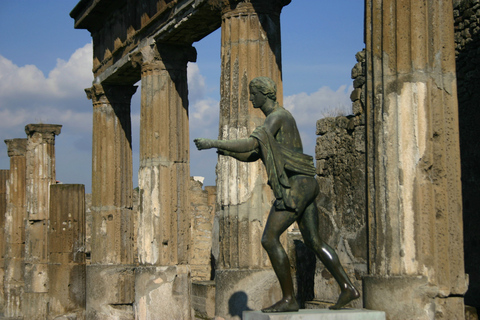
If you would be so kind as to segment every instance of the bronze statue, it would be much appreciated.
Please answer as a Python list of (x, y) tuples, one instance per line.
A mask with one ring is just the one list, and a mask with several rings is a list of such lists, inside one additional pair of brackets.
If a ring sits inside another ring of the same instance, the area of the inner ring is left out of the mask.
[(315, 177), (315, 169), (312, 157), (304, 154), (301, 139), (294, 119), (290, 112), (279, 105), (276, 100), (276, 85), (272, 79), (265, 77), (259, 77), (252, 80), (249, 85), (250, 97), (254, 108), (260, 108), (266, 116), (264, 124), (256, 128), (249, 138), (236, 140), (225, 140), (195, 139), (194, 142), (199, 150), (217, 148), (220, 154), (233, 157), (241, 161), (249, 162), (262, 159), (266, 168), (269, 183), (276, 199), (270, 211), (262, 238), (262, 245), (267, 252), (275, 272), (279, 280), (283, 295), (282, 299), (273, 305), (261, 311), (266, 312), (299, 311), (299, 306), (295, 298), (289, 260), (287, 255), (279, 240), (280, 236), (292, 223), (297, 222), (306, 245), (311, 248), (334, 277), (339, 285), (341, 292), (337, 302), (329, 309), (339, 309), (351, 301), (359, 297), (359, 293), (350, 280), (344, 270), (335, 251), (321, 239), (318, 229), (318, 215), (315, 199), (319, 192), (319, 188)]

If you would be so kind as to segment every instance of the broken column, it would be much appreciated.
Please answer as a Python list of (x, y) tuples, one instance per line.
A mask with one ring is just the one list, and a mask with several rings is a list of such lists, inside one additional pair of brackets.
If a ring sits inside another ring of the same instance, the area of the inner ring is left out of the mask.
[(85, 287), (86, 283), (85, 262), (85, 190), (84, 185), (76, 184), (59, 184), (50, 186), (50, 225), (48, 235), (49, 267), (48, 271), (49, 285), (49, 318), (54, 318), (58, 316), (75, 314), (78, 319), (85, 318)]
[[(187, 62), (196, 60), (196, 50), (190, 46), (174, 46), (159, 44), (143, 48), (141, 53), (131, 58), (141, 65), (141, 78), (140, 161), (139, 175), (140, 205), (138, 227), (138, 257), (140, 265), (136, 272), (136, 302), (137, 317), (142, 318), (162, 317), (166, 319), (181, 318), (190, 318), (191, 309), (190, 302), (189, 270), (188, 266), (190, 233), (190, 207), (188, 199), (189, 179), (189, 134), (188, 109)], [(165, 314), (166, 308), (171, 313)], [(156, 301), (155, 305), (148, 301)]]
[(8, 191), (7, 200), (7, 210), (5, 218), (5, 242), (7, 245), (5, 255), (5, 283), (4, 281), (5, 302), (4, 317), (9, 318), (22, 317), (22, 297), (24, 289), (24, 268), (25, 246), (26, 199), (26, 151), (27, 139), (13, 139), (5, 141), (10, 159), (10, 175), (7, 187)]
[[(229, 305), (237, 305), (239, 311), (246, 307), (244, 299), (248, 295), (248, 308), (259, 309), (270, 305), (280, 298), (280, 291), (275, 275), (270, 267), (270, 262), (261, 245), (261, 239), (265, 221), (273, 199), (273, 193), (267, 185), (267, 179), (262, 161), (243, 163), (231, 158), (220, 156), (217, 165), (217, 203), (220, 210), (217, 214), (220, 244), (216, 277), (216, 316), (229, 317)], [(266, 76), (272, 78), (277, 86), (277, 100), (282, 106), (283, 96), (281, 69), (280, 14), (283, 6), (288, 4), (290, 0), (278, 1), (227, 1), (222, 13), (221, 74), (220, 127), (219, 139), (236, 139), (247, 138), (257, 126), (263, 124), (265, 117), (261, 111), (253, 108), (249, 100), (249, 81), (258, 76)]]
[(46, 124), (29, 124), (24, 128), (27, 135), (26, 166), (26, 194), (27, 220), (25, 228), (25, 289), (23, 301), (23, 312), (25, 318), (34, 319), (45, 319), (48, 311), (48, 250), (47, 241), (48, 230), (50, 185), (56, 184), (55, 171), (55, 136), (60, 134), (62, 125)]
[(131, 98), (138, 87), (127, 85), (106, 85), (94, 84), (92, 88), (86, 90), (88, 98), (92, 100), (93, 106), (92, 182), (92, 214), (91, 263), (87, 269), (87, 301), (86, 314), (88, 319), (99, 319), (108, 317), (133, 318), (134, 287), (134, 268), (135, 248), (134, 233), (135, 219), (132, 200), (133, 187), (132, 182), (132, 153), (130, 107)]
[(366, 108), (367, 120), (367, 161), (369, 260), (369, 276), (364, 279), (364, 300), (366, 308), (386, 311), (388, 319), (452, 319), (463, 318), (463, 296), (466, 290), (463, 256), (462, 213), (456, 82), (452, 1), (438, 1), (368, 0), (366, 4), (366, 42), (367, 86)]

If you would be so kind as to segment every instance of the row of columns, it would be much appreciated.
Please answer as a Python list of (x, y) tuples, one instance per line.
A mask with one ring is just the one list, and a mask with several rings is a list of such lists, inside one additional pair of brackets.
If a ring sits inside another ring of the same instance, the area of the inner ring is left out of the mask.
[[(398, 0), (366, 0), (367, 112), (369, 275), (365, 280), (365, 303), (367, 307), (387, 311), (393, 318), (401, 318), (405, 309), (412, 310), (412, 317), (427, 318), (459, 308), (465, 287), (465, 274), (455, 265), (462, 265), (461, 213), (453, 40), (452, 3), (424, 0), (417, 2)], [(114, 296), (104, 291), (94, 294), (86, 312), (99, 317), (120, 312), (133, 313), (133, 305), (139, 318), (158, 317), (164, 307), (179, 313), (168, 317), (188, 317), (189, 240), (190, 224), (187, 211), (189, 171), (188, 115), (186, 63), (196, 59), (193, 47), (156, 44), (144, 48), (130, 59), (140, 69), (142, 81), (139, 184), (140, 192), (140, 212), (136, 221), (130, 208), (131, 168), (130, 98), (134, 91), (133, 87), (96, 84), (87, 91), (94, 104), (93, 176), (94, 218), (99, 226), (92, 237), (92, 264), (86, 281), (110, 280), (105, 288), (119, 288)], [(216, 279), (216, 315), (226, 317), (235, 313), (228, 306), (244, 303), (244, 308), (258, 309), (275, 301), (279, 294), (275, 277), (259, 244), (264, 223), (272, 198), (261, 163), (247, 165), (220, 156), (217, 168), (218, 193), (216, 218), (219, 224), (219, 249)], [(220, 139), (246, 138), (264, 120), (260, 113), (249, 106), (248, 83), (256, 76), (268, 76), (277, 83), (279, 103), (282, 99), (280, 32), (280, 11), (290, 0), (234, 2), (224, 5), (222, 13)], [(418, 294), (414, 308), (407, 302), (396, 310), (390, 301), (400, 301), (412, 290)], [(133, 273), (132, 265), (137, 259), (140, 266)], [(136, 231), (129, 229), (132, 222), (137, 225)], [(392, 299), (385, 299), (385, 289)], [(136, 234), (137, 243), (130, 239)], [(426, 289), (433, 285), (433, 293)]]
[(85, 261), (84, 246), (85, 234), (84, 230), (85, 220), (85, 191), (83, 185), (64, 185), (56, 184), (55, 173), (55, 136), (60, 134), (61, 125), (30, 124), (25, 127), (28, 139), (17, 139), (5, 140), (10, 158), (10, 170), (2, 170), (2, 179), (5, 183), (5, 192), (6, 198), (5, 210), (2, 214), (2, 247), (4, 251), (2, 292), (4, 300), (2, 313), (6, 318), (45, 319), (72, 312), (82, 316), (85, 304)]

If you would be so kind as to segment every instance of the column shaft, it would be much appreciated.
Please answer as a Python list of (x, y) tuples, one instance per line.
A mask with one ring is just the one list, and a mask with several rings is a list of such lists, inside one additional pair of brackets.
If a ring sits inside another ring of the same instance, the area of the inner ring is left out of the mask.
[(3, 314), (4, 310), (5, 302), (4, 298), (5, 296), (4, 292), (5, 284), (5, 277), (4, 279), (5, 271), (5, 254), (7, 249), (6, 234), (6, 226), (7, 196), (7, 185), (9, 177), (9, 170), (0, 170), (0, 242), (1, 240), (0, 247), (0, 314)]
[(27, 220), (25, 228), (25, 290), (23, 302), (23, 316), (31, 319), (43, 319), (48, 311), (48, 242), (49, 206), (50, 186), (56, 182), (55, 171), (55, 136), (60, 134), (61, 125), (43, 124), (30, 124), (25, 127), (27, 135), (26, 166), (26, 190)]
[[(196, 50), (190, 46), (174, 46), (159, 44), (155, 47), (145, 48), (141, 55), (142, 85), (141, 89), (140, 152), (139, 184), (140, 192), (140, 205), (138, 229), (138, 246), (140, 267), (136, 268), (135, 301), (138, 318), (148, 318), (168, 319), (173, 318), (186, 319), (191, 317), (191, 293), (189, 261), (191, 224), (189, 195), (189, 151), (187, 62), (196, 60)], [(156, 304), (148, 303), (152, 296), (161, 297)], [(163, 312), (167, 309), (172, 310), (168, 315)]]
[(190, 226), (188, 194), (189, 182), (189, 140), (187, 75), (186, 71), (187, 61), (195, 59), (196, 53), (192, 47), (176, 47), (164, 46), (159, 49), (149, 49), (153, 52), (145, 53), (142, 65), (140, 155), (139, 184), (141, 197), (138, 238), (139, 260), (141, 264), (164, 266), (188, 263), (188, 246), (190, 239)]
[[(427, 319), (431, 317), (425, 310), (431, 308), (447, 316), (447, 312), (464, 312), (458, 309), (457, 297), (466, 291), (463, 263), (462, 218), (459, 150), (452, 3), (443, 1), (367, 0), (366, 5), (367, 96), (368, 203), (369, 237), (369, 273), (386, 281), (367, 280), (366, 307), (379, 308), (386, 311), (392, 319), (409, 318)], [(403, 291), (429, 283), (435, 294), (420, 290), (417, 299), (421, 300), (410, 316), (394, 311), (391, 302), (410, 303), (380, 293), (380, 287), (385, 287), (388, 278), (400, 277), (411, 284), (398, 286), (395, 294), (401, 297)], [(451, 311), (445, 305), (445, 301), (452, 301)]]
[[(216, 274), (216, 315), (229, 318), (228, 305), (241, 304), (244, 298), (238, 291), (246, 292), (248, 299), (248, 306), (257, 309), (270, 305), (280, 298), (275, 275), (270, 268), (270, 262), (261, 245), (261, 239), (265, 222), (273, 200), (273, 193), (267, 185), (267, 177), (262, 162), (244, 163), (229, 157), (220, 156), (217, 165), (217, 216), (219, 228), (219, 253)], [(277, 86), (277, 100), (282, 106), (283, 100), (280, 29), (280, 15), (282, 7), (291, 1), (233, 1), (224, 7), (222, 15), (221, 56), (221, 90), (219, 139), (226, 140), (247, 138), (256, 127), (263, 124), (265, 117), (261, 111), (253, 108), (249, 98), (249, 82), (257, 76), (266, 76), (272, 78)], [(272, 290), (270, 295), (261, 294), (262, 290)]]
[(60, 184), (50, 186), (50, 225), (48, 238), (49, 256), (49, 298), (50, 302), (49, 317), (54, 318), (62, 315), (74, 313), (80, 318), (84, 317), (85, 307), (85, 282), (86, 278), (85, 269), (85, 190), (84, 185)]
[(24, 269), (25, 247), (26, 198), (26, 149), (27, 139), (13, 139), (11, 140), (5, 140), (8, 150), (8, 154), (10, 158), (10, 174), (7, 186), (7, 211), (5, 217), (5, 241), (6, 245), (5, 260), (5, 283), (4, 281), (5, 304), (4, 315), (8, 318), (22, 317), (22, 297), (24, 289)]
[(87, 267), (86, 318), (99, 319), (107, 318), (114, 314), (123, 319), (133, 318), (134, 284), (135, 243), (134, 238), (135, 217), (132, 200), (133, 191), (132, 178), (132, 150), (130, 105), (132, 96), (138, 87), (127, 85), (106, 85), (94, 84), (92, 88), (85, 90), (88, 98), (92, 100), (93, 106), (92, 176), (92, 215), (91, 264)]
[(132, 198), (133, 189), (132, 178), (132, 153), (130, 107), (131, 98), (138, 87), (132, 86), (96, 85), (86, 91), (93, 104), (92, 174), (92, 214), (93, 218), (91, 264), (133, 264), (135, 249), (134, 233), (134, 218)]

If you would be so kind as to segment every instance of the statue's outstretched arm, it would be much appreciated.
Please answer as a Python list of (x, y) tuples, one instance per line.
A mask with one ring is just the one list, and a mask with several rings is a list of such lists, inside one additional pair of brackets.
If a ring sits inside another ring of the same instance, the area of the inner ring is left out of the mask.
[(195, 144), (199, 150), (214, 148), (216, 148), (236, 153), (242, 153), (251, 152), (257, 150), (258, 146), (258, 141), (254, 138), (250, 137), (245, 139), (229, 140), (218, 140), (206, 139), (202, 138), (194, 139)]

